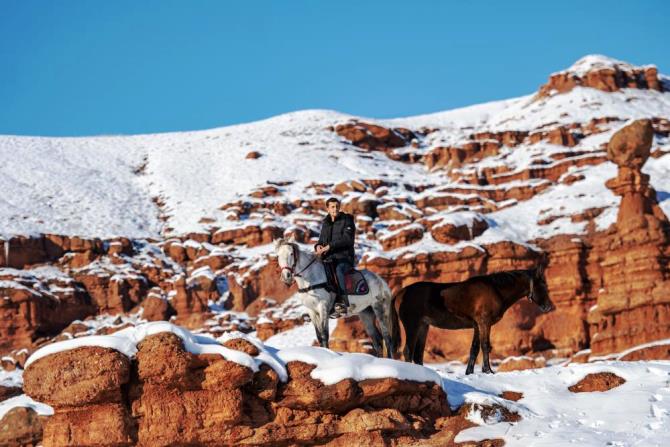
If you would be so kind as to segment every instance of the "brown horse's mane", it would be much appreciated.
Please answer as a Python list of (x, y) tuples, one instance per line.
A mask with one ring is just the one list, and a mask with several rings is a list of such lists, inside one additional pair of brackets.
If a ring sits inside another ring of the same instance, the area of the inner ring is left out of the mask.
[(519, 278), (519, 276), (524, 276), (527, 278), (532, 278), (535, 273), (535, 269), (527, 269), (525, 270), (517, 270), (498, 272), (493, 273), (476, 277), (476, 278), (484, 281), (496, 288), (512, 286)]

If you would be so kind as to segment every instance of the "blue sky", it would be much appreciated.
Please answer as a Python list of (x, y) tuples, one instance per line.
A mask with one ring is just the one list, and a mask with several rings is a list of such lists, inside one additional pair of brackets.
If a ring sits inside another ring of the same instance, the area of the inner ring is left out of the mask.
[(0, 134), (63, 135), (127, 134), (200, 129), (245, 122), (305, 108), (328, 108), (358, 115), (383, 118), (421, 114), (534, 92), (552, 72), (563, 69), (585, 54), (599, 53), (638, 64), (655, 63), (663, 73), (670, 74), (670, 1), (613, 2), (609, 1), (515, 2), (491, 1), (278, 1), (58, 1), (0, 0)]

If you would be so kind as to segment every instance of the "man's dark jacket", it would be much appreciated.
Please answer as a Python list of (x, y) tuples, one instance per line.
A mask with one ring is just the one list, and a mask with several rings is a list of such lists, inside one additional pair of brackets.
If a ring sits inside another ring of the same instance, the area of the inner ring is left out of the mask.
[(354, 266), (354, 253), (355, 227), (353, 216), (343, 212), (339, 212), (334, 222), (328, 214), (323, 220), (319, 240), (317, 245), (330, 245), (330, 250), (324, 256), (324, 260), (332, 260), (337, 261), (346, 260)]

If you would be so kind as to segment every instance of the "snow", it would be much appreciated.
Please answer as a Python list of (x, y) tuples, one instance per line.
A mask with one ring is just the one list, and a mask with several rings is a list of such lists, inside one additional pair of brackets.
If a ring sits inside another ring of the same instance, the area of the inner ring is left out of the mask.
[[(317, 341), (315, 330), (313, 324), (309, 322), (289, 330), (278, 333), (264, 341), (267, 346), (273, 347), (282, 350), (288, 347), (301, 346), (310, 346)], [(336, 322), (333, 320), (329, 320), (329, 334), (332, 334), (336, 326)]]
[(286, 378), (286, 371), (279, 363), (272, 359), (270, 354), (265, 353), (254, 358), (242, 352), (224, 347), (211, 338), (193, 334), (181, 327), (167, 322), (158, 321), (126, 328), (109, 335), (96, 335), (76, 338), (55, 343), (40, 348), (27, 359), (25, 367), (48, 355), (85, 346), (97, 346), (116, 350), (129, 357), (133, 357), (137, 352), (137, 346), (146, 336), (164, 332), (169, 332), (173, 333), (183, 340), (185, 349), (189, 352), (196, 354), (219, 354), (227, 360), (232, 361), (249, 368), (253, 371), (258, 371), (259, 362), (266, 363), (274, 369), (280, 377)]
[(348, 353), (323, 361), (316, 362), (317, 367), (311, 372), (311, 376), (327, 385), (331, 385), (348, 378), (358, 381), (391, 377), (404, 380), (409, 380), (421, 382), (433, 382), (440, 385), (441, 381), (439, 376), (433, 371), (423, 366), (395, 360), (376, 357), (368, 354)]
[(7, 371), (0, 367), (0, 386), (11, 387), (22, 387), (23, 383), (22, 376), (23, 371), (19, 368), (11, 371)]
[[(654, 361), (650, 362), (604, 362), (593, 364), (573, 364), (568, 367), (559, 366), (490, 375), (480, 373), (468, 376), (457, 373), (440, 371), (450, 404), (454, 408), (465, 402), (484, 404), (496, 403), (522, 415), (518, 423), (478, 420), (476, 414), (470, 418), (483, 425), (462, 431), (456, 438), (456, 442), (474, 441), (489, 438), (503, 438), (506, 446), (554, 446), (575, 444), (589, 446), (613, 445), (626, 446), (638, 445), (653, 446), (670, 446), (670, 361)], [(627, 380), (625, 384), (605, 392), (571, 393), (567, 388), (581, 380), (587, 373), (611, 372)], [(523, 392), (523, 398), (517, 402), (507, 401), (497, 396), (507, 390)]]
[(280, 350), (276, 353), (284, 362), (299, 361), (317, 366), (310, 374), (312, 378), (319, 380), (326, 385), (331, 385), (349, 378), (359, 381), (370, 379), (377, 379), (390, 377), (421, 382), (433, 382), (440, 385), (441, 381), (440, 376), (431, 369), (415, 364), (389, 359), (375, 357), (369, 354), (353, 353), (339, 353), (320, 347), (300, 346)]
[[(257, 371), (259, 363), (266, 363), (276, 371), (282, 381), (287, 381), (286, 363), (297, 360), (318, 365), (312, 372), (312, 377), (328, 385), (336, 383), (346, 378), (359, 380), (389, 377), (419, 381), (430, 381), (440, 384), (440, 377), (431, 370), (421, 366), (394, 360), (377, 358), (367, 354), (336, 353), (327, 349), (308, 346), (291, 347), (283, 349), (279, 349), (271, 344), (264, 344), (254, 336), (237, 332), (223, 335), (216, 340), (210, 337), (194, 334), (183, 328), (166, 322), (153, 322), (126, 328), (109, 335), (97, 335), (75, 338), (54, 343), (41, 348), (31, 355), (26, 362), (26, 368), (34, 362), (49, 355), (85, 346), (95, 346), (114, 349), (129, 357), (133, 357), (137, 352), (137, 345), (147, 336), (164, 332), (171, 332), (181, 338), (187, 351), (196, 354), (218, 354), (227, 359)], [(256, 346), (260, 352), (257, 356), (251, 357), (245, 353), (227, 348), (220, 344), (232, 338), (243, 338)], [(300, 342), (305, 343), (304, 337)]]
[(581, 77), (590, 71), (606, 69), (618, 68), (625, 71), (633, 71), (634, 66), (626, 62), (603, 55), (597, 54), (592, 54), (581, 58), (577, 61), (569, 68), (557, 73), (571, 73), (577, 76)]

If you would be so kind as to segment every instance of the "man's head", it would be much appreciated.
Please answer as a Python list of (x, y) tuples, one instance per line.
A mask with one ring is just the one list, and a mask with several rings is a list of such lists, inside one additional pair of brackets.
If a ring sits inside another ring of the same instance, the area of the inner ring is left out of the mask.
[(331, 197), (326, 201), (326, 205), (327, 211), (333, 221), (336, 217), (340, 210), (340, 205), (341, 205), (340, 201), (336, 198), (335, 197)]

